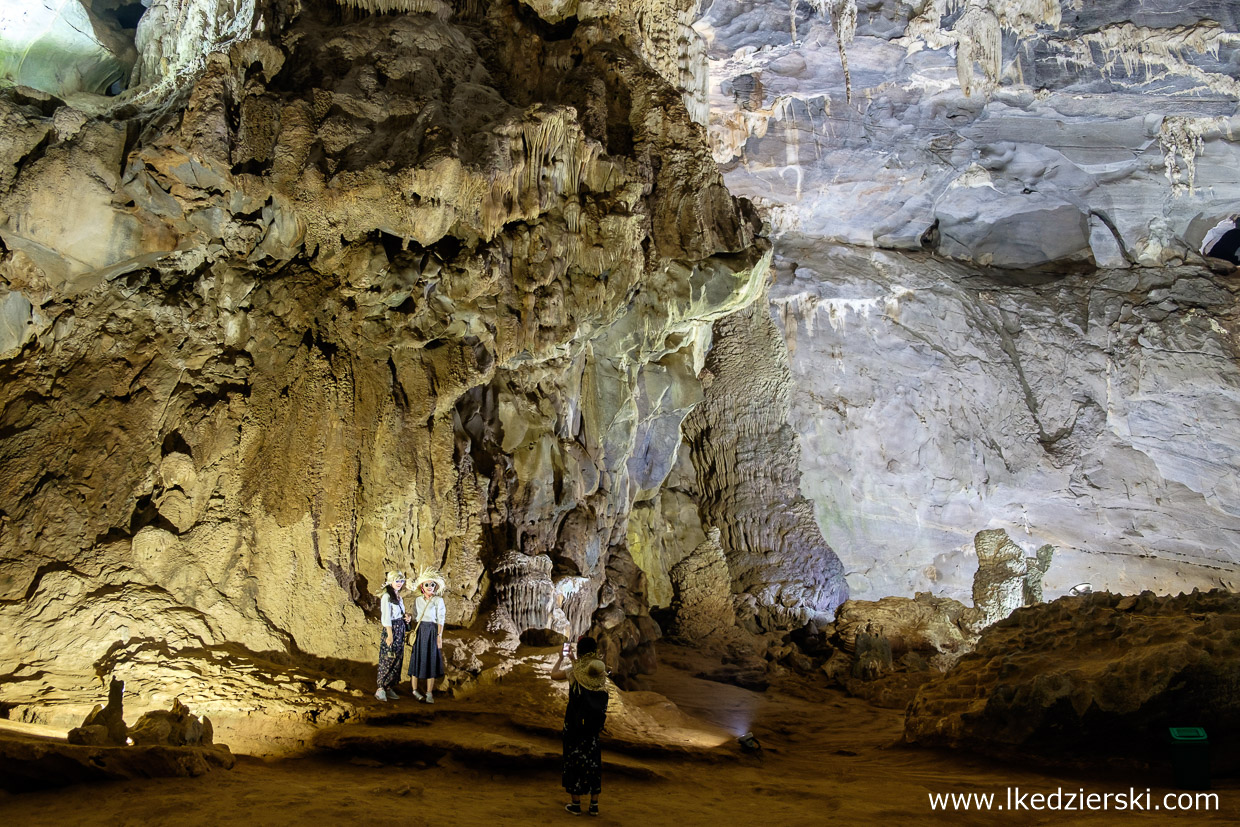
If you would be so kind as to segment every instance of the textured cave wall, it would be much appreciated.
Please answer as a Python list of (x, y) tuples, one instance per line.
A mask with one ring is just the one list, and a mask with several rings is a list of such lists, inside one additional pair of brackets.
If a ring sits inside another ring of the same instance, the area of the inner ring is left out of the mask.
[(679, 91), (646, 65), (602, 17), (553, 30), (507, 2), (386, 16), (310, 2), (259, 5), (247, 19), (259, 35), (203, 56), (201, 72), (179, 58), (159, 76), (172, 92), (135, 88), (101, 118), (29, 89), (0, 91), (0, 279), (0, 676), (8, 703), (60, 696), (117, 667), (137, 690), (165, 685), (172, 661), (237, 645), (253, 653), (370, 660), (375, 632), (367, 617), (386, 568), (441, 565), (449, 578), (449, 623), (479, 621), (511, 643), (527, 629), (602, 630), (609, 658), (626, 670), (652, 666), (645, 575), (625, 547), (632, 506), (656, 498), (679, 453), (681, 418), (702, 397), (698, 378), (714, 320), (757, 299), (770, 262), (753, 213), (729, 195)]
[(794, 384), (790, 420), (802, 443), (802, 484), (827, 540), (843, 559), (852, 594), (868, 599), (927, 590), (968, 602), (978, 562), (972, 536), (981, 529), (1003, 528), (1028, 557), (1048, 543), (1055, 553), (1042, 582), (1049, 599), (1085, 582), (1097, 590), (1168, 593), (1240, 585), (1240, 562), (1232, 539), (1240, 528), (1240, 443), (1239, 307), (1234, 276), (1191, 267), (1106, 271), (1019, 286), (925, 257), (785, 241), (771, 306), (788, 345)]
[(706, 39), (711, 67), (711, 142), (730, 188), (770, 210), (777, 255), (770, 310), (787, 341), (793, 381), (789, 420), (801, 443), (801, 485), (828, 543), (842, 557), (852, 595), (867, 599), (926, 591), (968, 601), (978, 561), (971, 540), (978, 531), (1003, 528), (1028, 557), (1047, 543), (1056, 549), (1043, 584), (1052, 598), (1081, 583), (1122, 591), (1236, 587), (1239, 560), (1233, 551), (1240, 463), (1235, 443), (1237, 306), (1233, 267), (1203, 256), (1240, 213), (1235, 121), (1240, 94), (1240, 25), (1234, 4), (1218, 2), (961, 2), (712, 0), (695, 26)]
[(1139, 3), (1126, 0), (977, 0), (784, 2), (779, 0), (711, 0), (696, 25), (709, 45), (712, 145), (732, 191), (770, 205), (776, 227), (815, 238), (895, 249), (931, 249), (947, 257), (1010, 268), (1159, 265), (1187, 260), (1201, 252), (1205, 233), (1219, 222), (1236, 218), (1240, 163), (1236, 104), (1240, 91), (1240, 20), (1235, 3), (1220, 1)]
[(641, 56), (658, 73), (681, 92), (686, 108), (695, 122), (706, 124), (708, 116), (708, 68), (703, 37), (693, 28), (702, 0), (521, 0), (548, 23), (558, 24), (574, 18), (582, 22), (601, 20), (628, 46)]
[(684, 429), (697, 479), (697, 497), (703, 524), (718, 530), (731, 573), (738, 617), (763, 630), (801, 626), (809, 620), (829, 616), (849, 596), (839, 558), (825, 542), (813, 515), (813, 504), (801, 494), (800, 444), (788, 421), (792, 385), (784, 342), (761, 302), (717, 322), (704, 373), (705, 400), (686, 417)]

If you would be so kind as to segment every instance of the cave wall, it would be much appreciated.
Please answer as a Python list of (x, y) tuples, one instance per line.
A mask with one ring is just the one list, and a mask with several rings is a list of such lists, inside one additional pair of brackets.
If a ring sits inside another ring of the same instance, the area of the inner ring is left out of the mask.
[(1009, 268), (1162, 266), (1200, 253), (1209, 228), (1236, 218), (1237, 171), (1240, 167), (1236, 104), (1240, 91), (1240, 21), (1234, 3), (1047, 0), (928, 0), (840, 0), (785, 3), (772, 0), (715, 0), (705, 3), (696, 27), (706, 40), (710, 63), (711, 141), (732, 191), (769, 205), (776, 228), (824, 240), (892, 249), (930, 250), (954, 259)]
[(789, 420), (800, 441), (801, 485), (827, 541), (843, 561), (851, 594), (866, 599), (926, 590), (968, 602), (977, 562), (973, 534), (1003, 528), (1028, 554), (1048, 543), (1056, 550), (1044, 583), (1051, 598), (1084, 583), (1096, 589), (1167, 592), (1236, 585), (1240, 561), (1233, 551), (1239, 471), (1235, 441), (1237, 313), (1234, 266), (1204, 255), (1240, 213), (1236, 132), (1240, 22), (1231, 3), (946, 2), (713, 0), (695, 25), (709, 46), (712, 148), (730, 187), (770, 211), (777, 256), (769, 308), (787, 343), (793, 385)]
[(971, 539), (977, 530), (1002, 527), (1029, 555), (1046, 543), (1056, 548), (1043, 585), (1051, 598), (1085, 582), (1097, 590), (1168, 593), (1240, 585), (1240, 563), (1230, 539), (1240, 527), (1237, 425), (1240, 345), (1235, 277), (1192, 267), (1106, 271), (1015, 286), (952, 264), (885, 251), (794, 245), (785, 239), (771, 306), (788, 346), (794, 383), (790, 420), (801, 441), (803, 484), (827, 540), (843, 560), (853, 594), (874, 596), (930, 591), (968, 602), (978, 561)]
[(653, 667), (645, 574), (625, 545), (633, 505), (656, 499), (679, 454), (681, 420), (703, 397), (698, 377), (716, 320), (758, 299), (770, 266), (757, 215), (728, 193), (682, 95), (629, 46), (614, 12), (554, 24), (513, 3), (432, 3), (379, 15), (365, 3), (287, 2), (214, 6), (165, 3), (165, 24), (210, 18), (211, 33), (196, 41), (139, 23), (144, 55), (163, 50), (118, 98), (65, 98), (23, 87), (0, 90), (0, 242), (0, 374), (0, 675), (7, 705), (91, 689), (96, 676), (117, 668), (137, 691), (162, 685), (170, 659), (232, 651), (366, 661), (374, 656), (373, 600), (387, 569), (439, 565), (449, 580), (449, 623), (488, 632), (509, 647), (528, 629), (601, 630), (609, 660), (623, 671)]

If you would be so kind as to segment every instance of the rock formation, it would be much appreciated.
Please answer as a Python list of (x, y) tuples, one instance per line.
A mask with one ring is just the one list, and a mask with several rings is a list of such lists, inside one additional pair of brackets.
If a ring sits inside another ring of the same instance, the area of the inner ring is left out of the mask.
[(712, 146), (730, 188), (769, 209), (778, 254), (770, 307), (787, 340), (793, 384), (789, 420), (799, 438), (802, 488), (828, 543), (842, 557), (852, 596), (870, 599), (925, 590), (967, 601), (974, 563), (970, 540), (977, 527), (1003, 528), (1021, 545), (1051, 543), (1058, 551), (1045, 583), (1051, 597), (1084, 580), (1118, 591), (1235, 587), (1240, 564), (1228, 539), (1240, 526), (1230, 502), (1238, 481), (1233, 441), (1235, 371), (1235, 286), (1229, 261), (1235, 261), (1236, 177), (1239, 19), (1226, 3), (1022, 2), (779, 2), (712, 0), (696, 25), (709, 47)]
[(214, 743), (210, 718), (194, 716), (179, 699), (174, 699), (170, 710), (152, 710), (143, 714), (132, 728), (125, 724), (123, 703), (124, 683), (114, 678), (110, 681), (108, 705), (96, 705), (81, 725), (70, 730), (65, 741), (19, 730), (0, 733), (0, 790), (11, 792), (66, 786), (89, 781), (174, 776), (199, 776), (215, 768), (231, 769), (236, 762), (228, 746)]
[(929, 658), (945, 655), (934, 664), (944, 669), (973, 647), (979, 627), (979, 612), (949, 598), (938, 598), (925, 592), (912, 598), (888, 597), (875, 601), (849, 600), (841, 606), (833, 626), (833, 635), (843, 651), (854, 654), (858, 649), (857, 636), (864, 633), (885, 638), (889, 644), (891, 656), (897, 659), (912, 651)]
[(123, 682), (113, 678), (109, 685), (109, 697), (106, 705), (96, 705), (80, 726), (69, 731), (66, 739), (71, 744), (98, 746), (123, 746), (127, 744), (129, 730), (124, 720), (123, 702), (124, 686)]
[(1240, 707), (1235, 690), (1235, 675), (1240, 663), (1240, 596), (1219, 591), (1161, 598), (1147, 592), (1135, 597), (1098, 593), (1020, 609), (984, 632), (976, 648), (945, 675), (923, 686), (907, 713), (904, 739), (910, 743), (968, 748), (1004, 757), (1022, 756), (1069, 763), (1107, 757), (1148, 762), (1161, 751), (1168, 726), (1203, 726), (1211, 738), (1227, 744), (1240, 730)]
[(170, 710), (154, 710), (143, 714), (129, 732), (133, 745), (209, 746), (213, 745), (213, 729), (210, 719), (205, 716), (195, 716), (179, 699), (175, 699)]
[[(679, 37), (691, 5), (646, 3), (635, 17), (619, 3), (543, 19), (521, 4), (157, 1), (136, 21), (131, 86), (114, 97), (87, 96), (53, 83), (0, 89), (0, 375), (0, 674), (10, 706), (83, 695), (96, 675), (115, 673), (150, 707), (173, 672), (209, 697), (203, 676), (255, 656), (347, 664), (373, 659), (373, 594), (385, 570), (436, 565), (447, 574), (449, 625), (496, 632), (511, 647), (530, 629), (574, 636), (593, 628), (620, 673), (654, 668), (645, 566), (661, 576), (693, 546), (669, 548), (673, 563), (628, 552), (629, 518), (636, 505), (654, 503), (682, 453), (681, 421), (704, 397), (700, 379), (715, 321), (757, 300), (770, 268), (758, 215), (728, 193), (685, 102), (694, 98)], [(798, 569), (827, 550), (801, 501), (792, 558), (783, 559), (778, 536), (737, 540), (738, 590), (769, 626), (832, 610), (844, 588), (839, 568)], [(797, 494), (788, 464), (778, 486), (757, 492), (779, 507)]]
[(731, 588), (732, 578), (728, 568), (726, 556), (720, 544), (720, 531), (713, 527), (708, 533), (707, 540), (672, 568), (670, 574), (674, 595), (671, 606), (673, 620), (670, 632), (687, 641), (701, 642), (722, 630), (730, 629), (737, 624)]
[(786, 422), (791, 387), (786, 354), (775, 326), (762, 306), (751, 306), (717, 322), (705, 369), (707, 387), (704, 401), (687, 417), (684, 428), (697, 478), (696, 496), (705, 522), (718, 527), (736, 590), (743, 596), (737, 608), (742, 623), (749, 617), (754, 631), (800, 627), (817, 615), (829, 617), (848, 594), (840, 561), (815, 524), (811, 504), (801, 493), (798, 441)]
[(1053, 547), (1045, 544), (1031, 557), (1026, 557), (1025, 551), (1014, 543), (1002, 528), (979, 532), (973, 540), (979, 564), (973, 582), (973, 606), (982, 613), (981, 625), (988, 625), (1011, 614), (1016, 608), (1042, 602), (1042, 580), (1051, 562)]

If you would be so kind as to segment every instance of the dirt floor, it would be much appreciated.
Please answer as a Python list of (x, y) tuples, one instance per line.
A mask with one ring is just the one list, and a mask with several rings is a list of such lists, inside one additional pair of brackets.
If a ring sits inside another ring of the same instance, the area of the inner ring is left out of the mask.
[[(1141, 772), (1050, 772), (1004, 765), (993, 760), (899, 746), (902, 713), (796, 680), (760, 693), (694, 677), (699, 665), (692, 652), (667, 648), (650, 688), (676, 703), (677, 710), (652, 693), (635, 693), (618, 708), (615, 740), (606, 750), (601, 815), (589, 824), (651, 825), (999, 824), (1234, 824), (1240, 821), (1240, 782), (1216, 778), (1211, 798), (1179, 802), (1194, 808), (1170, 813), (1163, 796), (1198, 795), (1171, 789), (1167, 767)], [(241, 757), (232, 771), (217, 770), (200, 777), (130, 780), (0, 796), (0, 825), (244, 825), (400, 823), (407, 825), (545, 824), (571, 821), (558, 773), (558, 741), (543, 712), (556, 709), (556, 697), (539, 704), (547, 684), (515, 674), (509, 681), (428, 706), (407, 698), (375, 707), (366, 721), (325, 731), (314, 753), (281, 761)], [(1111, 794), (1108, 810), (1042, 809), (1034, 795), (1055, 793), (1070, 794)], [(993, 807), (932, 807), (931, 794), (994, 794)], [(764, 748), (756, 756), (740, 751), (733, 737), (751, 729)], [(1135, 791), (1140, 810), (1117, 810), (1117, 795)]]

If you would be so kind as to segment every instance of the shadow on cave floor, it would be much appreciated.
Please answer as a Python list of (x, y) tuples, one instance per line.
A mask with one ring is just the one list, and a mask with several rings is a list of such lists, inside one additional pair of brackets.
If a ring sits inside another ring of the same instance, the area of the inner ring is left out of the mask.
[[(901, 746), (902, 711), (877, 707), (801, 678), (787, 678), (762, 693), (694, 677), (712, 665), (708, 656), (681, 647), (662, 646), (660, 670), (649, 681), (651, 691), (620, 693), (606, 740), (601, 824), (676, 825), (722, 824), (755, 819), (778, 825), (951, 823), (995, 824), (996, 813), (969, 808), (932, 809), (931, 794), (993, 794), (1000, 805), (1011, 787), (1025, 793), (1146, 791), (1155, 805), (1169, 792), (1169, 778), (1040, 770), (981, 757)], [(557, 722), (564, 701), (543, 675), (552, 656), (527, 658), (528, 669), (518, 668), (429, 706), (405, 697), (385, 704), (371, 700), (359, 705), (356, 722), (319, 728), (304, 754), (278, 761), (241, 757), (234, 768), (191, 778), (130, 779), (60, 791), (0, 795), (0, 811), (22, 825), (219, 824), (352, 823), (386, 813), (407, 823), (520, 824), (563, 818)], [(1240, 783), (1228, 778), (1215, 785), (1214, 809), (1176, 812), (1175, 824), (1236, 823), (1240, 801)], [(1134, 818), (1127, 812), (1078, 810), (1053, 816), (1074, 824), (1116, 824)], [(751, 730), (764, 746), (759, 755), (742, 753), (734, 738)], [(1048, 812), (1003, 813), (1003, 823), (1045, 823)]]

